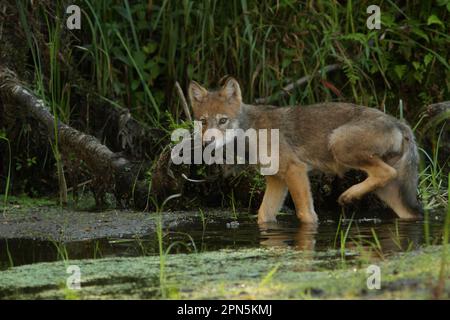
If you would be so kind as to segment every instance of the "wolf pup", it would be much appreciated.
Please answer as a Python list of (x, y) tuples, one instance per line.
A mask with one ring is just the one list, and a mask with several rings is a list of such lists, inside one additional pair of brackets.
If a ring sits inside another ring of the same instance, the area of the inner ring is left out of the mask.
[[(368, 192), (373, 192), (392, 209), (401, 219), (417, 219), (422, 213), (422, 208), (417, 199), (418, 169), (418, 153), (413, 133), (408, 125), (378, 110), (348, 103), (323, 103), (307, 106), (278, 107), (258, 105), (250, 105), (243, 103), (239, 84), (234, 78), (228, 78), (223, 87), (216, 91), (208, 91), (193, 80), (189, 87), (189, 95), (196, 121), (202, 121), (203, 130), (212, 129), (223, 131), (230, 129), (279, 129), (279, 170), (275, 175), (266, 175), (266, 190), (258, 214), (258, 223), (276, 221), (276, 215), (283, 203), (288, 189), (294, 201), (298, 218), (304, 223), (317, 223), (317, 217), (313, 204), (308, 176), (308, 171), (314, 169), (342, 176), (349, 169), (361, 170), (367, 173), (367, 178), (362, 182), (354, 185), (339, 196), (338, 203), (343, 205), (360, 198)], [(217, 148), (221, 148), (226, 142), (217, 143)], [(203, 140), (204, 144), (211, 142)]]

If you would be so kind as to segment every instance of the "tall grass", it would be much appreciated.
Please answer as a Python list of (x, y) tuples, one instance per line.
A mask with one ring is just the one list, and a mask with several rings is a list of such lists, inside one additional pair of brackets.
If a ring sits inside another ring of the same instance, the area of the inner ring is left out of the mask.
[(162, 223), (161, 216), (159, 216), (157, 220), (156, 229), (156, 234), (157, 236), (160, 261), (159, 276), (160, 292), (162, 297), (166, 299), (167, 293), (167, 288), (166, 281), (167, 283), (166, 268), (166, 255), (163, 246), (163, 236)]
[[(428, 88), (448, 66), (442, 44), (450, 40), (440, 25), (426, 25), (428, 17), (435, 13), (432, 7), (421, 6), (420, 1), (412, 1), (401, 9), (392, 2), (383, 2), (382, 30), (368, 30), (366, 26), (367, 15), (365, 10), (371, 1), (348, 1), (345, 5), (332, 1), (280, 1), (272, 3), (253, 0), (235, 0), (227, 1), (211, 0), (189, 1), (160, 0), (149, 4), (124, 2), (120, 4), (111, 0), (99, 1), (83, 0), (92, 42), (78, 47), (85, 53), (82, 60), (92, 60), (93, 77), (102, 94), (119, 97), (136, 114), (144, 118), (161, 114), (167, 109), (179, 116), (182, 112), (178, 105), (170, 106), (174, 101), (171, 88), (176, 79), (185, 85), (191, 78), (214, 86), (225, 74), (232, 74), (241, 81), (246, 102), (258, 97), (271, 95), (285, 85), (307, 74), (313, 74), (325, 65), (338, 62), (342, 64), (342, 71), (334, 75), (323, 75), (313, 79), (303, 88), (294, 91), (288, 96), (272, 102), (279, 104), (288, 103), (306, 104), (326, 100), (350, 100), (376, 107), (385, 103), (393, 114), (400, 97), (409, 107), (410, 118), (416, 116), (410, 106), (429, 101), (432, 95), (424, 89), (422, 96), (398, 96), (393, 89), (400, 87), (401, 82), (423, 84)], [(417, 54), (419, 60), (412, 65), (407, 51), (415, 47), (420, 49)], [(404, 32), (406, 21), (412, 31)], [(439, 17), (443, 21), (447, 14), (443, 11)], [(339, 88), (338, 93), (332, 90), (330, 84)], [(406, 51), (399, 49), (402, 44)]]
[[(158, 245), (158, 249), (160, 261), (159, 275), (160, 293), (163, 298), (167, 298), (171, 295), (172, 291), (170, 287), (167, 282), (166, 263), (166, 259), (173, 245), (177, 245), (175, 243), (171, 244), (165, 251), (164, 248), (164, 242), (163, 240), (164, 236), (163, 229), (162, 212), (166, 203), (172, 199), (180, 196), (179, 194), (175, 194), (165, 199), (161, 206), (157, 207), (157, 213), (158, 215), (156, 219), (156, 233)], [(193, 239), (188, 235), (193, 243)]]
[[(61, 45), (60, 40), (61, 36), (62, 20), (58, 14), (54, 18), (46, 9), (44, 5), (39, 6), (38, 11), (42, 13), (48, 36), (48, 56), (49, 66), (48, 79), (44, 78), (46, 73), (43, 64), (44, 55), (28, 21), (28, 5), (23, 3), (23, 1), (17, 0), (17, 4), (19, 15), (21, 25), (25, 32), (28, 46), (33, 59), (36, 90), (38, 94), (51, 108), (54, 118), (54, 130), (53, 134), (54, 138), (51, 144), (52, 150), (56, 163), (60, 194), (59, 200), (61, 205), (67, 203), (67, 189), (61, 156), (58, 144), (58, 126), (60, 115), (62, 120), (68, 122), (70, 115), (70, 86), (62, 86), (60, 53)], [(61, 7), (62, 3), (58, 0), (56, 7)]]
[(349, 233), (351, 229), (354, 219), (355, 212), (354, 212), (348, 222), (348, 226), (344, 229), (344, 223), (345, 215), (341, 214), (336, 231), (334, 240), (334, 244), (333, 247), (336, 248), (337, 246), (337, 241), (339, 238), (339, 250), (341, 258), (341, 263), (345, 265), (346, 250), (347, 242), (349, 239)]
[[(437, 298), (441, 298), (444, 291), (446, 283), (448, 279), (448, 247), (450, 231), (450, 197), (447, 204), (447, 211), (444, 224), (443, 236), (442, 247), (442, 253), (441, 264), (439, 274), (439, 278), (438, 283), (435, 294)], [(448, 178), (448, 192), (450, 195), (450, 172)]]
[(10, 186), (11, 174), (11, 164), (12, 160), (11, 151), (11, 147), (9, 139), (5, 137), (1, 132), (0, 134), (0, 140), (1, 140), (5, 141), (8, 147), (8, 171), (6, 181), (5, 190), (3, 198), (3, 216), (4, 214), (5, 216), (8, 205), (8, 198)]
[[(450, 40), (444, 23), (427, 24), (428, 18), (433, 15), (443, 22), (448, 16), (445, 10), (437, 11), (435, 7), (422, 5), (420, 1), (410, 1), (401, 8), (391, 1), (382, 3), (382, 30), (368, 30), (366, 26), (368, 0), (348, 1), (344, 4), (333, 1), (300, 1), (288, 0), (262, 3), (256, 0), (182, 0), (161, 0), (148, 3), (110, 0), (99, 1), (80, 0), (83, 13), (83, 31), (86, 41), (67, 45), (67, 61), (72, 62), (85, 74), (89, 69), (98, 94), (117, 98), (136, 115), (156, 125), (160, 125), (158, 115), (168, 110), (178, 115), (183, 113), (174, 100), (171, 88), (176, 79), (185, 85), (191, 78), (209, 84), (216, 84), (225, 74), (233, 74), (242, 83), (245, 100), (251, 102), (257, 97), (270, 95), (301, 76), (314, 73), (325, 65), (338, 62), (342, 64), (342, 71), (332, 75), (323, 74), (287, 96), (273, 102), (277, 104), (290, 103), (307, 104), (325, 100), (350, 100), (375, 107), (385, 104), (393, 114), (400, 98), (408, 105), (411, 120), (418, 112), (411, 107), (431, 102), (433, 96), (430, 87), (449, 72), (445, 46)], [(405, 85), (421, 86), (420, 95), (402, 95), (398, 89)], [(34, 45), (33, 29), (24, 27), (30, 43)], [(64, 12), (63, 3), (58, 1), (54, 12)], [(45, 4), (36, 18), (44, 20)], [(411, 50), (415, 50), (415, 59), (411, 59)], [(331, 85), (337, 87), (339, 91), (333, 91)], [(448, 88), (439, 94), (449, 93)], [(23, 2), (17, 4), (24, 8)]]
[[(340, 2), (323, 0), (313, 1), (286, 0), (273, 2), (263, 2), (255, 0), (163, 0), (144, 2), (106, 0), (102, 1), (79, 0), (83, 15), (82, 31), (72, 33), (61, 29), (64, 21), (64, 1), (57, 1), (53, 4), (39, 3), (33, 8), (27, 3), (17, 0), (20, 22), (32, 57), (37, 93), (48, 100), (56, 116), (66, 121), (70, 119), (70, 88), (61, 84), (73, 80), (62, 69), (61, 57), (83, 77), (86, 87), (92, 87), (96, 94), (128, 108), (134, 117), (148, 122), (151, 126), (165, 129), (172, 119), (183, 118), (183, 110), (174, 95), (173, 86), (176, 80), (186, 87), (189, 80), (195, 79), (209, 86), (217, 84), (224, 75), (233, 75), (240, 81), (245, 102), (253, 102), (258, 97), (273, 96), (270, 102), (277, 105), (290, 104), (310, 104), (323, 101), (348, 101), (382, 109), (396, 116), (418, 124), (416, 135), (421, 133), (423, 106), (449, 97), (450, 67), (448, 61), (448, 49), (450, 42), (447, 21), (450, 15), (445, 9), (422, 1), (410, 1), (400, 6), (391, 1), (384, 1), (380, 4), (382, 12), (382, 30), (368, 30), (366, 26), (368, 0)], [(425, 163), (420, 185), (423, 195), (429, 195), (427, 207), (444, 204), (434, 199), (441, 197), (445, 188), (435, 153)], [(341, 70), (312, 77), (306, 84), (285, 95), (276, 94), (286, 85), (306, 75), (314, 75), (325, 66), (340, 63)], [(47, 38), (50, 68), (45, 65), (43, 57), (47, 54), (36, 34), (36, 26)], [(47, 21), (40, 25), (30, 25), (31, 21)], [(59, 164), (57, 148), (54, 155)]]
[(14, 261), (11, 253), (9, 248), (8, 239), (5, 239), (6, 245), (6, 252), (7, 254), (9, 267), (12, 268), (14, 267)]
[(67, 188), (59, 145), (59, 132), (58, 128), (59, 124), (59, 118), (66, 122), (69, 120), (70, 108), (69, 102), (70, 100), (70, 88), (68, 92), (62, 88), (61, 74), (59, 58), (61, 25), (57, 23), (55, 25), (47, 18), (47, 28), (49, 32), (50, 43), (49, 41), (50, 80), (49, 78), (50, 104), (54, 118), (53, 133), (54, 139), (51, 145), (56, 163), (60, 194), (59, 200), (61, 205), (66, 204), (68, 200), (67, 197)]

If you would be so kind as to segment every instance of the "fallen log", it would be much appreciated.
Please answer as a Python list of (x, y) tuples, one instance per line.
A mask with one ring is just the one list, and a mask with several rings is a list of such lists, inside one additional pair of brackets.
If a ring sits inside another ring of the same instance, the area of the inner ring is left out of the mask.
[[(79, 131), (56, 119), (46, 104), (32, 92), (20, 83), (13, 71), (0, 67), (0, 93), (3, 99), (9, 101), (8, 105), (20, 109), (21, 113), (25, 112), (44, 126), (51, 141), (56, 143), (62, 154), (72, 154), (84, 162), (94, 178), (94, 187), (98, 192), (96, 199), (98, 205), (102, 207), (104, 194), (108, 189), (113, 192), (119, 205), (150, 210), (153, 206), (149, 200), (150, 196), (155, 197), (162, 195), (166, 196), (180, 191), (182, 184), (171, 181), (171, 177), (166, 175), (165, 170), (170, 170), (170, 164), (167, 160), (167, 152), (162, 153), (156, 167), (158, 170), (152, 172), (152, 179), (159, 180), (159, 184), (153, 184), (145, 177), (145, 173), (153, 166), (149, 163), (129, 161), (123, 154), (113, 152), (94, 137)], [(180, 175), (180, 181), (183, 180)]]

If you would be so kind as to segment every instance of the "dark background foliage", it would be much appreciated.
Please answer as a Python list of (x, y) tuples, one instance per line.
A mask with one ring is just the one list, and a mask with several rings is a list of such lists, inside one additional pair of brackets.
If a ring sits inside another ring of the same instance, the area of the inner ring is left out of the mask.
[[(252, 103), (256, 98), (271, 96), (270, 102), (276, 105), (293, 104), (302, 105), (325, 101), (347, 101), (378, 108), (406, 120), (412, 125), (423, 148), (423, 185), (429, 186), (448, 165), (448, 154), (439, 153), (440, 138), (446, 134), (441, 121), (431, 133), (421, 131), (427, 119), (425, 107), (430, 104), (450, 99), (449, 30), (450, 1), (337, 1), (329, 0), (307, 1), (282, 0), (277, 1), (235, 0), (164, 0), (154, 1), (82, 0), (74, 1), (82, 10), (82, 30), (69, 30), (65, 27), (67, 7), (72, 1), (41, 1), (7, 0), (0, 3), (0, 62), (16, 71), (50, 106), (59, 119), (85, 132), (95, 135), (115, 151), (123, 151), (116, 138), (116, 128), (108, 126), (108, 113), (92, 113), (95, 106), (127, 108), (133, 117), (166, 134), (178, 126), (186, 126), (184, 113), (173, 85), (177, 80), (184, 89), (192, 78), (208, 86), (217, 86), (225, 75), (233, 75), (241, 84), (245, 102)], [(43, 137), (28, 124), (10, 124), (1, 103), (0, 131), (12, 144), (13, 189), (17, 193), (25, 192), (36, 195), (55, 191), (56, 170), (50, 145), (45, 150), (37, 141)], [(366, 25), (368, 5), (378, 4), (381, 9), (381, 30), (369, 30)], [(286, 95), (277, 95), (283, 87), (306, 75), (313, 75), (311, 80)], [(6, 143), (0, 143), (1, 180), (4, 187), (8, 164)], [(319, 72), (324, 66), (338, 63), (341, 69), (328, 73)], [(150, 158), (157, 154), (146, 154)]]

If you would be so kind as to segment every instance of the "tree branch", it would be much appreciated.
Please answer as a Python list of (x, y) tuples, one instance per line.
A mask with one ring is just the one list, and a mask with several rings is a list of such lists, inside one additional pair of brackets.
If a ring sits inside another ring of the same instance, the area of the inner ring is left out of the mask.
[(307, 75), (286, 86), (282, 88), (282, 90), (270, 96), (256, 99), (255, 102), (258, 104), (266, 104), (275, 97), (280, 97), (286, 95), (290, 92), (295, 88), (304, 84), (308, 82), (315, 76), (320, 73), (326, 73), (331, 72), (337, 70), (341, 68), (340, 64), (331, 64), (333, 65), (328, 65), (321, 69), (320, 71), (313, 75)]

